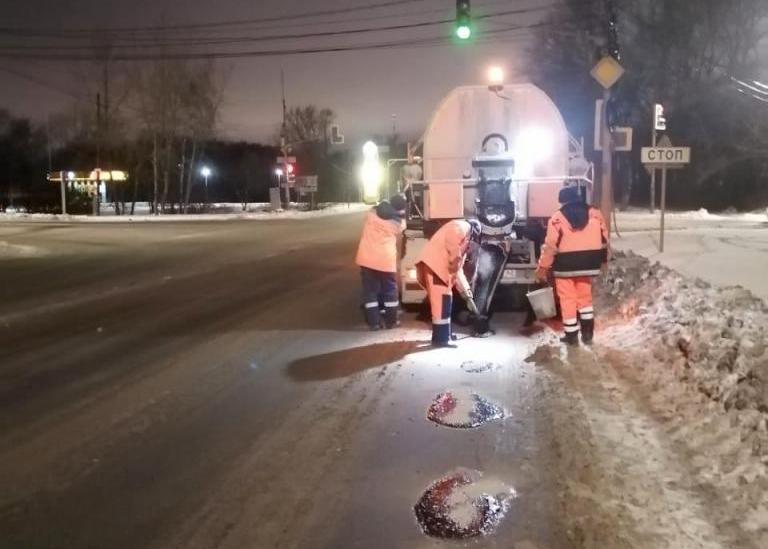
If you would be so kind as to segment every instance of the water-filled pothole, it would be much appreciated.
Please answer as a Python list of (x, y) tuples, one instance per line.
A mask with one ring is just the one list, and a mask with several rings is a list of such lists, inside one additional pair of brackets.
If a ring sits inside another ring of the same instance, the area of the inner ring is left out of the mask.
[(427, 415), (428, 420), (444, 426), (456, 428), (475, 428), (491, 421), (503, 419), (505, 415), (503, 408), (466, 389), (448, 390), (436, 396), (430, 406)]
[(464, 539), (493, 533), (509, 509), (511, 501), (517, 496), (514, 489), (497, 480), (490, 478), (484, 478), (481, 472), (461, 468), (430, 485), (424, 493), (414, 508), (418, 522), (424, 533), (432, 537), (454, 539)]
[(461, 369), (468, 373), (483, 373), (498, 370), (499, 366), (492, 362), (471, 360), (465, 362), (460, 365)]

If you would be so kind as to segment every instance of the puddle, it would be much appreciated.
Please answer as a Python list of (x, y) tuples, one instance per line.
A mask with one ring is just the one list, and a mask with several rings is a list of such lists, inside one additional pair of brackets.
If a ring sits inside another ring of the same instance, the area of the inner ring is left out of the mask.
[(424, 533), (432, 537), (448, 539), (463, 539), (492, 534), (498, 526), (509, 509), (511, 502), (517, 495), (514, 489), (495, 479), (485, 477), (478, 471), (466, 469), (458, 469), (428, 487), (414, 508), (418, 522)]
[(499, 370), (499, 365), (491, 362), (479, 361), (466, 361), (460, 365), (461, 369), (468, 373), (483, 373), (491, 371)]
[(478, 427), (488, 422), (503, 419), (506, 413), (501, 407), (466, 389), (448, 390), (440, 394), (434, 399), (427, 412), (427, 419), (441, 425), (456, 428), (473, 428)]

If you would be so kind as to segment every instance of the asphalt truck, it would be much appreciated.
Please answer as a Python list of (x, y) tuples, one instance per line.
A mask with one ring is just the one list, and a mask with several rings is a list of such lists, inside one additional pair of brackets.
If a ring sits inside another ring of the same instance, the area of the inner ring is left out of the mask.
[(518, 302), (535, 283), (534, 275), (549, 216), (559, 207), (557, 194), (566, 185), (576, 185), (588, 200), (593, 184), (593, 165), (585, 159), (583, 143), (569, 134), (560, 111), (544, 91), (529, 82), (511, 85), (465, 86), (456, 88), (445, 97), (434, 112), (423, 136), (413, 150), (421, 153), (423, 180), (410, 182), (402, 189), (410, 201), (400, 274), (401, 299), (404, 306), (416, 306), (424, 302), (426, 294), (417, 282), (415, 264), (424, 245), (439, 227), (450, 219), (479, 219), (483, 228), (481, 243), (472, 253), (467, 267), (480, 317), (486, 319), (490, 316), (499, 288), (506, 288)]

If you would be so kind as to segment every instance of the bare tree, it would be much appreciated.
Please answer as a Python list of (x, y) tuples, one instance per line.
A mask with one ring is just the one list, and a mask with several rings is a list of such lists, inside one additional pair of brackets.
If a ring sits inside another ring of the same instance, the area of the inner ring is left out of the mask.
[(328, 108), (319, 108), (314, 105), (306, 105), (308, 106), (294, 107), (290, 108), (286, 113), (285, 137), (288, 143), (297, 145), (325, 143), (328, 133), (328, 129), (335, 116), (334, 112)]
[[(222, 94), (222, 85), (212, 62), (196, 63), (179, 60), (162, 60), (138, 72), (140, 107), (146, 131), (153, 136), (153, 151), (154, 175), (153, 180), (155, 211), (165, 210), (169, 198), (171, 173), (180, 165), (178, 203), (183, 205), (186, 212), (192, 185), (192, 178), (201, 143), (213, 136)], [(162, 176), (162, 193), (160, 193), (160, 176)], [(191, 145), (189, 160), (186, 152)]]
[[(756, 74), (757, 48), (764, 32), (763, 22), (768, 14), (768, 4), (763, 0), (699, 0), (692, 2), (665, 0), (615, 0), (619, 17), (619, 37), (626, 74), (615, 88), (611, 111), (617, 123), (635, 126), (636, 136), (650, 135), (652, 105), (658, 101), (666, 106), (672, 140), (696, 147), (697, 160), (691, 171), (681, 175), (696, 185), (733, 164), (751, 158), (766, 158), (767, 144), (765, 131), (768, 108), (738, 93), (731, 77), (746, 78)], [(580, 0), (564, 0), (537, 36), (529, 56), (529, 68), (534, 80), (552, 95), (577, 133), (591, 135), (593, 104), (600, 91), (589, 77), (589, 71), (599, 56), (605, 53), (605, 14), (603, 1), (586, 5)], [(618, 169), (626, 170), (618, 180), (625, 182), (636, 180), (639, 167), (636, 160), (619, 163)]]

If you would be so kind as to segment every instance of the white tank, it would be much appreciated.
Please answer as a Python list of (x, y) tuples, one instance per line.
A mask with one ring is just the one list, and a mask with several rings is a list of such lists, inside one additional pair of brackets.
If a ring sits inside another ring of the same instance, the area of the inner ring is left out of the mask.
[[(495, 93), (486, 86), (465, 86), (454, 89), (442, 102), (433, 114), (423, 138), (423, 164), (425, 181), (430, 184), (459, 179), (473, 173), (472, 161), (475, 156), (503, 152), (496, 150), (483, 151), (482, 143), (490, 134), (501, 134), (507, 139), (509, 149), (508, 153), (515, 161), (513, 193), (520, 217), (548, 217), (558, 207), (557, 194), (569, 173), (569, 134), (558, 108), (542, 90), (531, 84), (512, 84)], [(473, 198), (469, 189), (464, 198), (465, 210), (470, 210)], [(498, 148), (500, 140), (492, 140), (493, 147)]]

